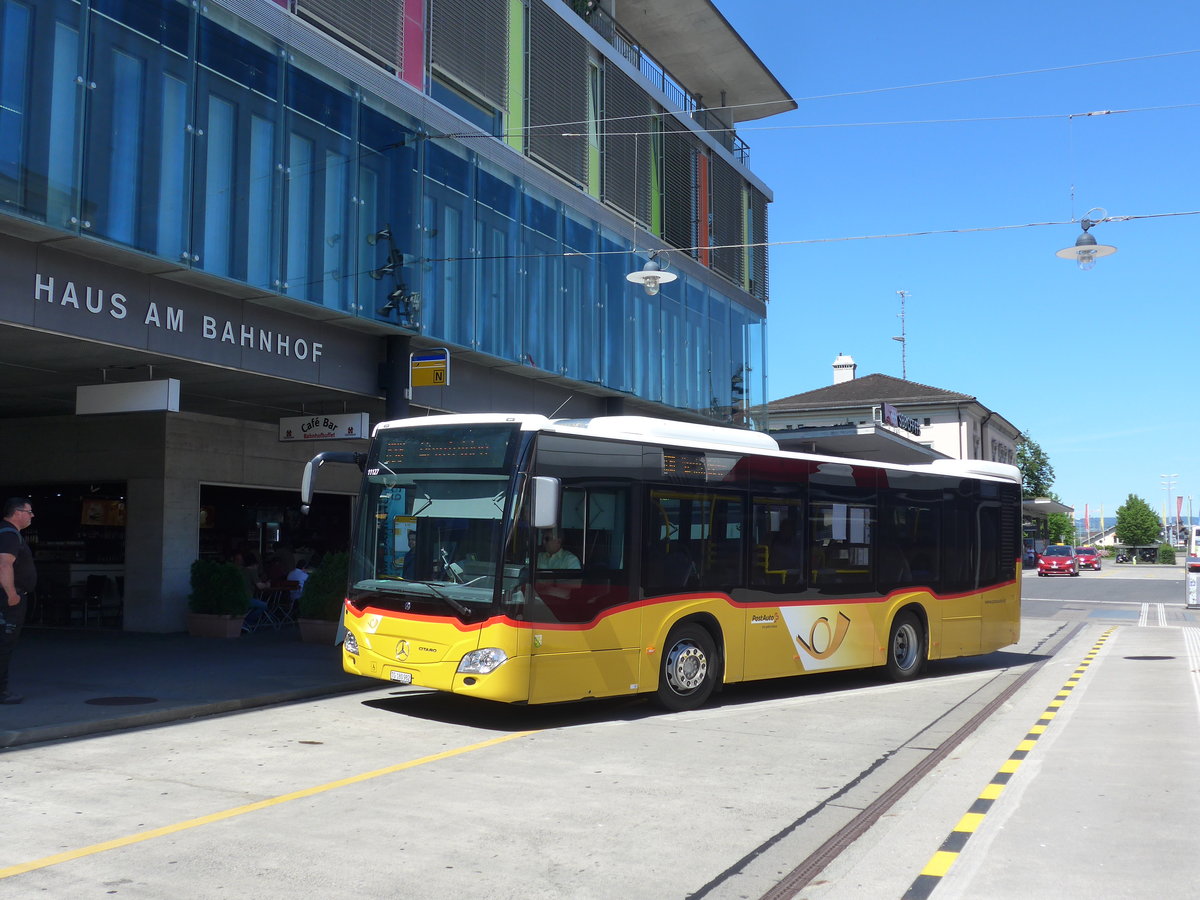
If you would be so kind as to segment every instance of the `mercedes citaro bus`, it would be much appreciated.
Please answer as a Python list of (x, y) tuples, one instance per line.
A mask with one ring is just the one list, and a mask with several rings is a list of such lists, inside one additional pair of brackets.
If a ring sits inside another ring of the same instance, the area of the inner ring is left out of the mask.
[(987, 653), (1018, 641), (1020, 616), (1021, 486), (1017, 468), (996, 462), (944, 460), (905, 466), (782, 451), (772, 437), (751, 431), (627, 416), (553, 420), (534, 414), (479, 414), (405, 419), (378, 424), (367, 454), (321, 453), (305, 468), (301, 497), (310, 502), (315, 468), (326, 461), (358, 462), (364, 473), (353, 535), (342, 648), (345, 671), (384, 681), (511, 703), (543, 703), (647, 693), (674, 711), (699, 706), (725, 683), (878, 666), (899, 681), (917, 676), (929, 660)]

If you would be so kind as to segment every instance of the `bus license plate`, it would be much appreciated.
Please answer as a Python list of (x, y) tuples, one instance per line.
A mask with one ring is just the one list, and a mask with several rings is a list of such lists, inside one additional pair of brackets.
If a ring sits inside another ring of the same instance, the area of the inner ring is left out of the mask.
[(390, 674), (390, 679), (394, 682), (401, 684), (412, 684), (412, 676), (410, 673), (397, 671), (392, 671)]

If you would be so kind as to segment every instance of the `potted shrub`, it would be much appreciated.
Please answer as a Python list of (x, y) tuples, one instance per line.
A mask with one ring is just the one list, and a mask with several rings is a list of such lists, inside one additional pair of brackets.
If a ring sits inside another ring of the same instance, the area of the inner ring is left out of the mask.
[(333, 644), (336, 638), (347, 588), (349, 554), (343, 552), (326, 554), (319, 566), (310, 574), (304, 585), (299, 602), (298, 622), (302, 639), (306, 641)]
[(188, 630), (193, 636), (210, 637), (237, 637), (250, 606), (250, 596), (242, 571), (234, 563), (200, 559), (191, 565)]

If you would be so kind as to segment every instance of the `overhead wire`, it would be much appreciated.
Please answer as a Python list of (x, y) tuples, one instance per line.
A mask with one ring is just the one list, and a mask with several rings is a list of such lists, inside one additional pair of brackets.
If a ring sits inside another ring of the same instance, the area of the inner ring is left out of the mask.
[[(1027, 228), (1079, 224), (1080, 220), (1073, 218), (1067, 221), (1051, 221), (1004, 225), (931, 230), (836, 237), (797, 239), (774, 241), (662, 248), (659, 254), (682, 253), (704, 250), (758, 248), (926, 236), (1001, 231)], [(595, 251), (565, 251), (561, 253), (488, 255), (462, 257), (424, 258), (416, 261), (421, 263), (450, 262), (482, 260), (533, 259), (571, 257), (596, 257), (612, 255), (630, 255), (630, 249)], [(1096, 224), (1181, 216), (1200, 215), (1200, 210), (1117, 216), (1109, 216), (1091, 221)]]
[[(782, 103), (801, 103), (823, 100), (999, 79), (1101, 66), (1175, 57), (1200, 53), (1199, 48), (1138, 56), (1009, 72), (842, 92), (798, 98), (788, 98), (702, 108), (707, 112), (747, 109), (762, 106), (777, 106)], [(658, 117), (659, 112), (586, 120), (579, 120), (523, 126), (522, 130), (492, 134), (484, 132), (450, 133), (437, 136), (449, 138), (485, 137), (506, 137), (526, 133), (532, 129), (548, 129), (636, 120)], [(1136, 109), (1050, 115), (951, 120), (928, 120), (932, 122), (955, 121), (985, 121), (1000, 118), (1055, 118), (1190, 107), (1200, 104), (1181, 104), (1177, 106), (1151, 107)], [(785, 128), (812, 127), (852, 127), (852, 125), (812, 125), (808, 126), (755, 126), (740, 130), (767, 130), (774, 127)], [(898, 123), (861, 123), (865, 125), (890, 124), (925, 124), (924, 120)], [(585, 137), (585, 133), (566, 132), (560, 136)], [(729, 129), (706, 129), (712, 131), (733, 131)]]

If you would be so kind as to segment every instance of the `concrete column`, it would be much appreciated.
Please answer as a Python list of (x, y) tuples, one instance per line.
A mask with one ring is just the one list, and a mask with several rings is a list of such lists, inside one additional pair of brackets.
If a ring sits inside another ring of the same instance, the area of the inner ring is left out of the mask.
[(386, 362), (382, 365), (381, 378), (381, 386), (385, 393), (385, 416), (389, 421), (409, 417), (410, 364), (411, 338), (407, 335), (389, 335), (386, 339)]
[(185, 630), (191, 565), (198, 555), (199, 501), (199, 482), (194, 478), (168, 478), (130, 478), (127, 483), (126, 584), (124, 611), (124, 628), (129, 631), (169, 633)]

